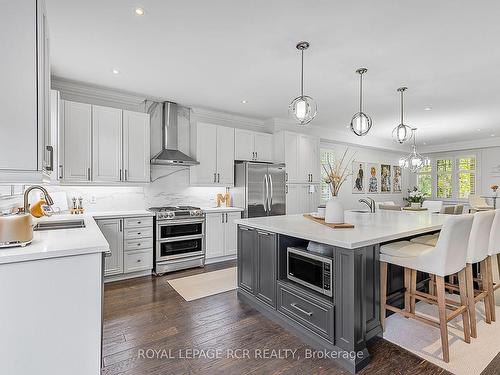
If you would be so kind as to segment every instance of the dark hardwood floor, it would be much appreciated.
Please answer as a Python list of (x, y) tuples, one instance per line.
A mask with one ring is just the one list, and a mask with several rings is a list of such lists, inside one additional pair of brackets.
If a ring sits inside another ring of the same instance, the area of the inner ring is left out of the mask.
[[(209, 271), (236, 265), (233, 261), (208, 266), (204, 269), (194, 269), (158, 277), (146, 277), (105, 284), (104, 330), (104, 341), (103, 345), (104, 365), (103, 374), (305, 374), (347, 374), (349, 373), (330, 359), (319, 359), (305, 358), (306, 351), (312, 349), (301, 342), (300, 338), (288, 333), (278, 325), (269, 320), (255, 310), (238, 300), (235, 290), (186, 303), (171, 287), (166, 280)], [(360, 374), (449, 374), (446, 371), (378, 337), (370, 343), (371, 362)], [(265, 354), (264, 349), (285, 349), (296, 350), (295, 358), (290, 355), (286, 358), (254, 358), (255, 351)], [(201, 349), (200, 358), (189, 359), (185, 349)], [(250, 358), (233, 359), (227, 356), (227, 349), (234, 349), (233, 357), (245, 357), (244, 352), (235, 349), (247, 349)], [(218, 348), (220, 352), (219, 359), (215, 352)]]

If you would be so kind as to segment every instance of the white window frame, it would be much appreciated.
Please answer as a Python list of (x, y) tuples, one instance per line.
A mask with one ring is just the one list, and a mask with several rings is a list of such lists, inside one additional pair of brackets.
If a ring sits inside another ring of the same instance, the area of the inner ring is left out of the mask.
[[(475, 194), (477, 195), (481, 194), (481, 154), (476, 151), (465, 150), (458, 152), (451, 152), (428, 155), (431, 161), (432, 171), (431, 169), (432, 192), (432, 199), (439, 200), (450, 203), (456, 202), (463, 203), (468, 202), (468, 199), (458, 198), (458, 176), (459, 172), (457, 160), (461, 158), (474, 157), (476, 162), (475, 165)], [(452, 198), (437, 198), (437, 159), (452, 159)]]

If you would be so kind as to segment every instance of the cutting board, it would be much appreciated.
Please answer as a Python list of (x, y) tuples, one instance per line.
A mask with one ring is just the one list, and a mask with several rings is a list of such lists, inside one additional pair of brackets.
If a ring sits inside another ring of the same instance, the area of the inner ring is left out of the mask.
[(304, 214), (303, 216), (308, 219), (329, 227), (333, 229), (351, 229), (355, 227), (353, 226), (355, 225), (346, 223), (340, 224), (332, 224), (326, 223), (324, 219), (314, 217), (309, 214)]
[(429, 209), (425, 208), (421, 208), (423, 207), (417, 208), (407, 207), (403, 207), (402, 210), (409, 211), (426, 211)]

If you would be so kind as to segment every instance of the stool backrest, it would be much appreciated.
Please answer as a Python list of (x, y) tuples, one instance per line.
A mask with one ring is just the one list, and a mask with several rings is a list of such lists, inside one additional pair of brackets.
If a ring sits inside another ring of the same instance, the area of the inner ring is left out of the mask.
[(382, 210), (388, 210), (401, 211), (401, 206), (398, 205), (382, 204), (380, 206), (379, 204), (379, 209)]
[(466, 261), (469, 238), (473, 221), (473, 214), (466, 214), (462, 215), (450, 215), (443, 224), (435, 249), (432, 262), (436, 262), (436, 267), (440, 270), (439, 274), (449, 275), (460, 271), (465, 267)]
[(463, 213), (464, 207), (463, 205), (456, 205), (455, 208), (454, 214), (457, 215), (459, 215)]
[(500, 252), (500, 209), (499, 209), (492, 211), (495, 212), (495, 216), (492, 223), (491, 230), (489, 238), (489, 245), (488, 254), (491, 255), (499, 254)]
[(483, 260), (488, 256), (489, 242), (492, 225), (495, 215), (495, 211), (484, 211), (475, 213), (469, 237), (467, 253), (467, 263), (472, 264), (477, 263)]
[(443, 201), (436, 201), (430, 200), (426, 200), (422, 203), (422, 207), (428, 209), (428, 211), (433, 212), (440, 212), (443, 205)]
[(448, 214), (453, 215), (455, 212), (455, 206), (443, 206), (440, 211), (441, 214)]

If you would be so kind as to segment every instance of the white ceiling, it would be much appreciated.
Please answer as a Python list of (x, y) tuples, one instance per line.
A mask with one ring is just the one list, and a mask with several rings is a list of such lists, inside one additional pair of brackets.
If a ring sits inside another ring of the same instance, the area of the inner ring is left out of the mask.
[[(402, 85), (408, 86), (406, 123), (419, 128), (419, 141), (431, 145), (500, 136), (500, 48), (498, 40), (500, 33), (500, 2), (496, 0), (472, 1), (440, 0), (368, 0), (364, 1), (300, 0), (215, 0), (172, 1), (162, 0), (46, 0), (52, 44), (53, 73), (57, 76), (126, 90), (175, 101), (185, 105), (204, 107), (265, 119), (287, 117), (288, 103), (298, 94), (300, 61), (295, 43), (305, 39), (312, 44), (305, 56), (305, 92), (317, 100), (319, 111), (313, 124), (348, 133), (347, 126), (358, 105), (358, 77), (354, 72), (360, 65), (369, 68), (365, 78), (365, 111), (374, 119), (373, 136), (389, 138), (393, 127), (399, 123), (399, 97), (396, 89)], [(133, 14), (136, 6), (144, 7), (146, 13), (142, 18)], [(119, 68), (120, 74), (114, 75), (111, 68)]]

